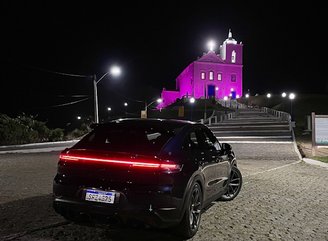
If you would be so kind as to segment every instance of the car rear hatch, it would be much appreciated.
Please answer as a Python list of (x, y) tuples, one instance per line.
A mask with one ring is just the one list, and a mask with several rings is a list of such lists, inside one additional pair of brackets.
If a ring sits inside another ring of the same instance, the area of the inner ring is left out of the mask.
[(58, 174), (64, 177), (64, 180), (71, 185), (78, 186), (99, 188), (109, 190), (115, 189), (120, 191), (137, 186), (141, 189), (156, 185), (158, 179), (158, 175), (162, 161), (155, 156), (135, 155), (130, 153), (80, 149), (71, 149), (61, 153), (58, 165)]

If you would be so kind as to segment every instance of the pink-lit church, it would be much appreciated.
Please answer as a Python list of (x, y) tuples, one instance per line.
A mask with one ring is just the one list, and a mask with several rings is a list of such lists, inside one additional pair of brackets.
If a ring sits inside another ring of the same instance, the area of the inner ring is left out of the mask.
[(225, 96), (232, 99), (239, 98), (242, 94), (242, 56), (243, 46), (242, 42), (238, 43), (232, 36), (232, 33), (229, 29), (228, 37), (220, 47), (220, 52), (218, 55), (213, 49), (187, 66), (176, 79), (176, 90), (166, 90), (164, 87), (161, 94), (162, 102), (157, 108), (164, 108), (179, 99), (186, 97), (188, 98), (193, 97), (197, 99), (202, 98), (212, 98), (223, 99)]

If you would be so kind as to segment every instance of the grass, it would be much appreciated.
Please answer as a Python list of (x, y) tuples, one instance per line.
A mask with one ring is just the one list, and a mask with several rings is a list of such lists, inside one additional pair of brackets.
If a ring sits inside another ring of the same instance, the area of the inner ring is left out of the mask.
[(326, 163), (328, 163), (328, 156), (313, 156), (312, 159), (320, 161)]

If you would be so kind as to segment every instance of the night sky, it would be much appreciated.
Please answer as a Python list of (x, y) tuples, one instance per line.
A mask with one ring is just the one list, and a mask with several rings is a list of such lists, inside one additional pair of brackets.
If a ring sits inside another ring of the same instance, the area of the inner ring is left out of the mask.
[[(226, 39), (230, 27), (235, 39), (244, 43), (243, 91), (250, 90), (250, 94), (269, 92), (278, 94), (282, 91), (294, 91), (298, 93), (315, 93), (328, 94), (328, 81), (323, 71), (328, 67), (325, 61), (327, 25), (324, 7), (314, 1), (299, 2), (292, 4), (285, 1), (263, 1), (255, 4), (238, 3), (234, 1), (208, 1), (176, 3), (165, 1), (154, 1), (148, 4), (139, 2), (132, 4), (128, 1), (121, 1), (115, 4), (111, 1), (93, 1), (69, 3), (56, 1), (42, 1), (38, 3), (30, 1), (1, 1), (1, 49), (0, 112), (13, 116), (23, 112), (36, 115), (42, 120), (54, 126), (72, 121), (77, 115), (86, 116), (93, 116), (93, 88), (91, 78), (67, 76), (59, 73), (90, 76), (95, 74), (99, 77), (106, 72), (111, 64), (117, 64), (122, 67), (123, 75), (118, 78), (105, 78), (98, 84), (99, 106), (100, 118), (107, 118), (106, 106), (112, 106), (114, 116), (122, 113), (124, 101), (129, 102), (128, 113), (139, 113), (144, 104), (135, 101), (150, 101), (160, 96), (163, 87), (174, 90), (175, 79), (184, 68), (207, 51), (206, 45), (207, 39), (214, 39), (219, 45)], [(61, 106), (59, 105), (77, 101), (87, 99), (76, 104)]]

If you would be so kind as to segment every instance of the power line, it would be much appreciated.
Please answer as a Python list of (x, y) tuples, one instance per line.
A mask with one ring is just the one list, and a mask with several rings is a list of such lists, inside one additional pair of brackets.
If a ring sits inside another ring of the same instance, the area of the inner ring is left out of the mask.
[(48, 107), (51, 108), (58, 107), (71, 105), (84, 101), (88, 100), (89, 98), (90, 100), (90, 97), (86, 97), (88, 98), (85, 98), (81, 100), (70, 102), (62, 104), (50, 106)]
[(55, 74), (59, 75), (72, 77), (85, 78), (91, 77), (91, 75), (84, 75), (68, 73), (60, 72), (47, 69), (34, 66), (29, 65), (25, 65), (25, 64), (23, 65), (29, 68), (38, 70), (44, 72)]

